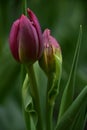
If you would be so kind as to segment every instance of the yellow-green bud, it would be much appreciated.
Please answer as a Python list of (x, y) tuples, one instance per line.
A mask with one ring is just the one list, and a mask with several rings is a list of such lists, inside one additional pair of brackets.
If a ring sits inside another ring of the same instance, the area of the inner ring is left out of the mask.
[[(59, 69), (59, 71), (62, 65), (62, 56), (60, 47), (56, 39), (50, 35), (50, 30), (49, 29), (45, 29), (44, 33), (43, 34), (44, 49), (44, 52), (40, 60), (39, 61), (40, 66), (46, 74), (48, 76), (50, 76), (51, 73), (55, 73), (56, 69), (60, 68)], [(58, 66), (57, 64), (58, 62)]]

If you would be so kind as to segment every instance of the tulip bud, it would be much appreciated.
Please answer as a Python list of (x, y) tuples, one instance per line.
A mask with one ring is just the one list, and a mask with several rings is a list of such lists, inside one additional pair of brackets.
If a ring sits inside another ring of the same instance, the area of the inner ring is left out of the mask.
[(46, 115), (47, 119), (46, 117), (47, 126), (47, 129), (51, 129), (52, 127), (52, 123), (53, 111), (56, 97), (57, 97), (59, 90), (60, 81), (62, 69), (62, 56), (60, 47), (58, 43), (55, 38), (50, 35), (50, 30), (46, 29), (45, 30), (43, 34), (44, 50), (44, 52), (41, 58), (40, 57), (39, 64), (40, 66), (47, 76), (47, 84), (46, 99), (46, 111), (47, 117)]
[(17, 20), (13, 23), (10, 33), (9, 40), (10, 48), (13, 56), (16, 60), (21, 62), (23, 63), (27, 63), (34, 62), (40, 58), (42, 54), (43, 50), (43, 45), (42, 34), (40, 26), (37, 18), (33, 12), (29, 9), (28, 8), (29, 19), (27, 16), (23, 15)]
[[(40, 60), (39, 59), (39, 63), (41, 67), (47, 75), (48, 76), (50, 76), (51, 73), (57, 73), (55, 72), (56, 70), (56, 65), (58, 70), (59, 67), (59, 71), (62, 65), (62, 59), (61, 50), (59, 45), (55, 38), (50, 35), (50, 30), (48, 29), (46, 29), (43, 34), (44, 49), (44, 52)], [(57, 59), (58, 62), (56, 62)]]

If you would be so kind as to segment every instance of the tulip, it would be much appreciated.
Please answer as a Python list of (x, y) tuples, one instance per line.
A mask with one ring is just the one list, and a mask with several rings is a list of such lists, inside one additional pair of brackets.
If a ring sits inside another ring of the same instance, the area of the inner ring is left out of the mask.
[(42, 34), (40, 26), (37, 18), (33, 12), (29, 9), (27, 9), (27, 13), (28, 11), (29, 18), (26, 16), (22, 14), (21, 17), (14, 22), (11, 28), (9, 39), (10, 48), (13, 56), (16, 60), (23, 63), (34, 62), (40, 58), (42, 54), (44, 45), (43, 46)]
[[(56, 39), (52, 36), (50, 34), (50, 30), (49, 29), (45, 29), (44, 33), (43, 31), (43, 36), (44, 50), (43, 54), (39, 61), (39, 63), (41, 67), (44, 71), (46, 74), (50, 76), (50, 74), (55, 72), (56, 70), (56, 66), (59, 68), (61, 68), (62, 64), (61, 66), (62, 62), (62, 58), (61, 49), (59, 44)], [(59, 64), (57, 66), (56, 63), (56, 58)]]
[(44, 33), (43, 34), (44, 50), (43, 54), (39, 61), (39, 64), (42, 69), (45, 73), (47, 77), (48, 81), (47, 79), (47, 87), (46, 96), (47, 94), (46, 99), (46, 122), (47, 128), (48, 130), (52, 130), (52, 123), (53, 111), (56, 97), (57, 97), (59, 91), (59, 87), (61, 75), (62, 69), (62, 56), (60, 46), (56, 39), (52, 36), (51, 37), (50, 31), (49, 29), (45, 29)]

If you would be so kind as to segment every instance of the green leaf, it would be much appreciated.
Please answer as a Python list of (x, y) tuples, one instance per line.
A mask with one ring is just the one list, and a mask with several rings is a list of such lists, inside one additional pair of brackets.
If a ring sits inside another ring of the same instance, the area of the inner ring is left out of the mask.
[(36, 127), (38, 119), (37, 113), (34, 108), (34, 102), (32, 98), (30, 93), (29, 86), (30, 85), (29, 82), (28, 75), (26, 75), (23, 86), (22, 91), (23, 105), (24, 112), (25, 118), (27, 129), (28, 130), (36, 130)]
[(37, 79), (36, 76), (38, 75), (35, 75), (35, 71), (36, 67), (33, 65), (35, 64), (31, 65), (27, 65), (26, 67), (27, 71), (30, 84), (30, 92), (32, 97), (34, 101), (35, 109), (37, 111), (38, 117), (38, 121), (37, 128), (38, 130), (41, 129), (42, 130), (43, 128), (42, 117), (41, 106), (40, 101), (40, 97), (38, 87)]
[(84, 123), (83, 128), (86, 129), (85, 127), (87, 127), (86, 125), (87, 121), (87, 111), (86, 111)]
[[(38, 89), (40, 101), (40, 105), (42, 118), (42, 124), (43, 122), (42, 126), (43, 124), (43, 130), (46, 129), (46, 97), (47, 83), (47, 78), (45, 74), (40, 67), (37, 61), (34, 65), (35, 76), (36, 78)], [(40, 129), (42, 130), (41, 127)]]
[(76, 115), (79, 111), (79, 107), (80, 108), (82, 109), (85, 104), (85, 107), (87, 107), (87, 85), (81, 92), (78, 96), (70, 106), (68, 109), (63, 115), (59, 121), (57, 125), (56, 130), (69, 130), (73, 122), (76, 117)]
[(87, 100), (82, 106), (83, 107), (80, 107), (77, 114), (76, 113), (76, 117), (73, 122), (71, 126), (70, 125), (70, 130), (83, 130), (85, 119), (86, 112), (87, 106), (87, 102), (86, 104)]
[(67, 82), (66, 86), (63, 93), (61, 102), (59, 114), (58, 120), (58, 122), (64, 113), (68, 108), (71, 104), (73, 100), (74, 91), (75, 83), (76, 72), (78, 60), (80, 48), (82, 37), (82, 26), (80, 26), (80, 30), (77, 43), (75, 52), (72, 65), (71, 70), (68, 81)]

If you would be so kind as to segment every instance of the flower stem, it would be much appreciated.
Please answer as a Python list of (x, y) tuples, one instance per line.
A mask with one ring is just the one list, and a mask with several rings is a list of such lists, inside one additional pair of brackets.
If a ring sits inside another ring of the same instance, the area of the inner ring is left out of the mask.
[(53, 112), (53, 106), (51, 106), (51, 103), (50, 105), (48, 101), (47, 103), (47, 104), (46, 108), (47, 106), (46, 111), (47, 109), (46, 114), (46, 120), (47, 126), (47, 130), (52, 130), (52, 126), (53, 128), (52, 124)]
[(27, 17), (27, 10), (26, 12), (27, 4), (27, 0), (22, 0), (22, 11)]
[(46, 112), (47, 110), (46, 115), (46, 119), (47, 123), (46, 121), (47, 125), (47, 130), (53, 130), (53, 113), (55, 102), (55, 100), (57, 96), (59, 91), (60, 78), (60, 76), (58, 80), (57, 77), (59, 76), (56, 76), (53, 74), (52, 73), (50, 77), (48, 77), (47, 91), (46, 102)]
[(47, 90), (46, 101), (46, 118), (47, 130), (52, 130), (52, 126), (53, 128), (52, 124), (53, 112), (54, 105), (53, 100), (52, 102), (49, 96), (49, 91), (51, 84), (52, 86), (53, 79), (51, 76), (52, 79), (48, 78)]
[(38, 119), (37, 130), (43, 130), (42, 120), (41, 109), (40, 101), (38, 89), (37, 83), (34, 70), (33, 65), (32, 65), (28, 67), (27, 66), (27, 70), (29, 79), (31, 86), (30, 90), (31, 88), (31, 93), (35, 103), (35, 107), (38, 114)]

